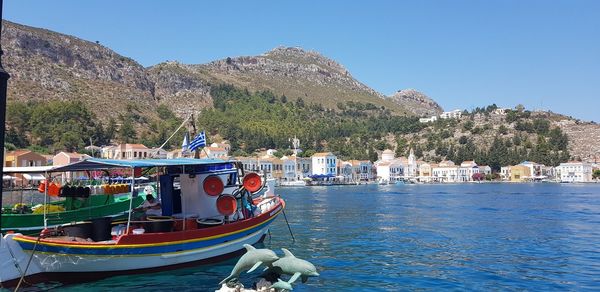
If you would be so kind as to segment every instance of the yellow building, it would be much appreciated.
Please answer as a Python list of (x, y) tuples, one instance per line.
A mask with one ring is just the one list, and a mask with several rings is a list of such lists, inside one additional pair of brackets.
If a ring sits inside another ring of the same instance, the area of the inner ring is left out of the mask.
[(513, 182), (524, 182), (528, 180), (531, 176), (531, 171), (529, 167), (527, 166), (521, 165), (517, 165), (515, 166), (511, 166), (510, 170), (511, 172), (510, 181)]

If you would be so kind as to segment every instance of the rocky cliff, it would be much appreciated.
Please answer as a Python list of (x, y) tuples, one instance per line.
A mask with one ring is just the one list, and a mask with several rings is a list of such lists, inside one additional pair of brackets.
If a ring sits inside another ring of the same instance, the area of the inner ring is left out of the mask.
[(10, 74), (8, 100), (57, 100), (80, 99), (93, 108), (102, 117), (115, 114), (124, 108), (124, 104), (131, 102), (146, 110), (150, 110), (154, 103), (154, 84), (143, 66), (128, 58), (124, 57), (105, 47), (98, 44), (50, 31), (3, 21), (2, 32), (3, 64)]
[(160, 64), (151, 68), (150, 72), (161, 72), (172, 77), (157, 85), (156, 92), (168, 92), (170, 96), (200, 91), (206, 99), (205, 89), (207, 84), (226, 83), (251, 90), (269, 90), (278, 95), (284, 95), (291, 100), (301, 98), (308, 103), (319, 103), (328, 108), (335, 109), (338, 102), (355, 101), (383, 106), (398, 114), (412, 114), (402, 103), (396, 103), (358, 81), (340, 64), (315, 52), (293, 47), (280, 47), (259, 56), (231, 57), (206, 64), (186, 65), (167, 63)]
[(395, 102), (403, 105), (407, 109), (414, 114), (418, 116), (426, 116), (439, 115), (443, 110), (439, 104), (424, 94), (413, 89), (406, 89), (404, 90), (400, 90), (391, 96), (389, 98)]

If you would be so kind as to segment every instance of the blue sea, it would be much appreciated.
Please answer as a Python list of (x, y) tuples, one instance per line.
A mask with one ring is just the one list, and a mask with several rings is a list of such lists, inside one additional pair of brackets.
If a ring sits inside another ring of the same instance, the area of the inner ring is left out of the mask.
[[(391, 185), (387, 186), (369, 185), (301, 188), (282, 188), (277, 191), (287, 200), (286, 215), (296, 239), (293, 243), (283, 216), (278, 218), (263, 245), (282, 255), (280, 248), (288, 248), (297, 256), (315, 264), (322, 276), (310, 279), (306, 284), (295, 282), (294, 291), (438, 291), (442, 290), (513, 291), (600, 290), (600, 184), (577, 185), (537, 183), (532, 184)], [(112, 291), (128, 290), (159, 291), (213, 291), (219, 288), (218, 282), (228, 275), (237, 259), (233, 259), (218, 265), (202, 266), (151, 274), (120, 276), (94, 282), (65, 286), (59, 284), (47, 283), (38, 287), (70, 291)], [(249, 287), (260, 273), (242, 274), (242, 283)]]

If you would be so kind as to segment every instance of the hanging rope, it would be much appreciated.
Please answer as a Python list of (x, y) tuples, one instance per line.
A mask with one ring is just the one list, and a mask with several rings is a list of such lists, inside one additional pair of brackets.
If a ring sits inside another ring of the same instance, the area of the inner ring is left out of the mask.
[(193, 115), (194, 114), (190, 114), (181, 124), (171, 135), (161, 146), (157, 148), (155, 153), (151, 153), (154, 154), (158, 153), (158, 150), (163, 149), (163, 148), (176, 134), (189, 120)]

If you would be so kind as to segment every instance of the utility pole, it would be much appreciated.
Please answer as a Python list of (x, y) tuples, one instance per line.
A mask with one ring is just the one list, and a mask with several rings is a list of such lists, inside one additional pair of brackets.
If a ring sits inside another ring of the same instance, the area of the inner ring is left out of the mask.
[[(4, 148), (5, 136), (6, 107), (7, 91), (7, 83), (10, 76), (3, 67), (2, 64), (1, 59), (3, 52), (0, 45), (0, 123), (2, 124), (0, 136), (0, 143)], [(2, 16), (3, 0), (0, 0), (0, 41), (1, 39), (1, 32), (2, 24), (1, 22)], [(2, 168), (0, 168), (0, 175), (4, 176), (3, 175), (4, 159), (4, 151), (1, 151), (0, 157), (2, 158)], [(0, 184), (0, 209), (2, 205), (3, 184)], [(0, 233), (2, 224), (0, 215)]]

